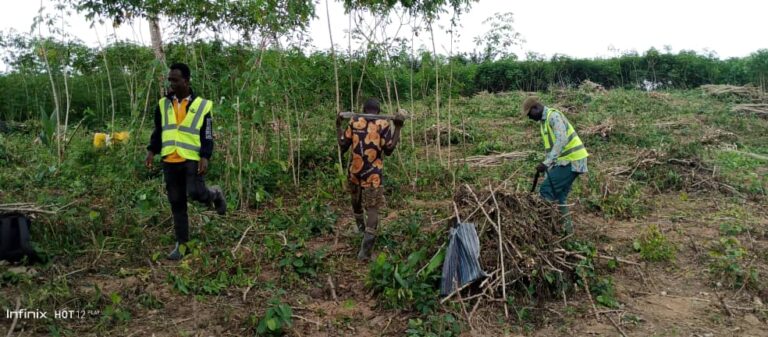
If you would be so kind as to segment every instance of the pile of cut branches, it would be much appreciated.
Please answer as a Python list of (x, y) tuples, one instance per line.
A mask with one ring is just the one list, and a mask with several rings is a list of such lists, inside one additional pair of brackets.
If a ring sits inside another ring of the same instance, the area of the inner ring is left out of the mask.
[(739, 104), (732, 107), (731, 111), (735, 113), (750, 114), (763, 118), (768, 119), (768, 104)]
[(703, 85), (699, 88), (701, 88), (705, 94), (712, 96), (719, 97), (735, 97), (749, 99), (756, 99), (760, 97), (760, 90), (753, 86), (745, 86), (723, 85), (709, 85)]

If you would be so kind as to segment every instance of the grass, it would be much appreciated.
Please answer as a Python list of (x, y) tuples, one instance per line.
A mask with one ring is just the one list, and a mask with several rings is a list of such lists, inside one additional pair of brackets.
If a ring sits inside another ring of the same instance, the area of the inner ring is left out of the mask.
[[(50, 309), (65, 305), (100, 312), (84, 323), (56, 320), (27, 322), (34, 333), (67, 336), (94, 335), (123, 335), (126, 330), (150, 327), (177, 335), (190, 334), (194, 329), (189, 325), (172, 326), (152, 311), (167, 312), (193, 304), (216, 313), (196, 319), (196, 323), (244, 334), (278, 334), (314, 324), (291, 316), (299, 315), (312, 321), (331, 320), (334, 327), (365, 327), (367, 319), (358, 314), (311, 306), (330, 301), (326, 278), (332, 277), (341, 302), (349, 300), (367, 308), (366, 292), (375, 293), (373, 309), (378, 314), (395, 317), (390, 333), (417, 336), (455, 336), (469, 328), (460, 307), (438, 305), (435, 287), (440, 268), (430, 266), (446, 236), (446, 227), (438, 221), (452, 215), (450, 207), (412, 206), (415, 201), (448, 204), (454, 187), (464, 183), (487, 187), (511, 176), (511, 185), (522, 191), (530, 188), (532, 171), (541, 154), (492, 168), (476, 168), (448, 164), (448, 149), (422, 144), (423, 130), (435, 123), (434, 116), (423, 116), (427, 104), (418, 101), (417, 118), (406, 126), (397, 156), (388, 158), (384, 182), (389, 206), (382, 212), (383, 221), (376, 250), (380, 257), (368, 265), (353, 261), (359, 239), (352, 231), (348, 196), (339, 181), (332, 131), (323, 127), (314, 128), (313, 141), (302, 141), (302, 151), (290, 153), (284, 139), (268, 134), (240, 134), (242, 144), (260, 144), (238, 158), (234, 116), (217, 115), (217, 148), (207, 180), (225, 187), (230, 208), (244, 204), (249, 207), (222, 217), (194, 204), (190, 208), (192, 244), (188, 256), (176, 265), (162, 260), (174, 242), (169, 209), (159, 168), (148, 172), (142, 165), (148, 130), (133, 130), (130, 143), (106, 149), (92, 149), (90, 131), (82, 130), (73, 137), (61, 166), (50, 147), (34, 143), (34, 132), (0, 134), (0, 203), (32, 202), (58, 209), (56, 216), (40, 215), (34, 221), (33, 240), (49, 261), (36, 267), (40, 276), (29, 276), (0, 266), (0, 306), (11, 307), (18, 295), (24, 307)], [(728, 206), (703, 217), (722, 238), (710, 238), (707, 270), (713, 280), (736, 290), (745, 285), (751, 291), (760, 292), (766, 260), (753, 258), (752, 249), (743, 244), (761, 218), (738, 206), (749, 200), (766, 200), (768, 181), (763, 161), (722, 149), (733, 142), (742, 151), (768, 155), (764, 137), (768, 121), (729, 114), (728, 103), (705, 97), (695, 91), (673, 91), (658, 99), (642, 91), (613, 90), (603, 95), (541, 93), (545, 103), (579, 106), (579, 113), (567, 115), (577, 130), (611, 119), (618, 122), (609, 141), (588, 138), (590, 173), (578, 181), (571, 196), (578, 224), (593, 216), (606, 222), (641, 221), (655, 212), (654, 197), (670, 194), (691, 201), (714, 195)], [(521, 92), (456, 99), (453, 126), (460, 125), (462, 113), (473, 142), (451, 145), (451, 158), (503, 151), (541, 151), (537, 125), (519, 117), (518, 107), (524, 96)], [(635, 155), (645, 148), (674, 154), (678, 158), (697, 158), (715, 169), (715, 178), (735, 188), (741, 195), (729, 195), (688, 185), (685, 174), (664, 165), (650, 169), (641, 168), (629, 176), (612, 176), (611, 168), (631, 164)], [(641, 258), (650, 261), (684, 260), (688, 248), (662, 233), (656, 225), (634, 234)], [(590, 285), (599, 305), (614, 308), (622, 304), (623, 279), (603, 264), (583, 266), (596, 282)], [(511, 310), (512, 320), (499, 319), (497, 331), (534, 331), (542, 327), (540, 303), (526, 303)], [(698, 140), (708, 127), (735, 133), (727, 143), (701, 145)], [(585, 300), (569, 293), (569, 309), (589, 312)], [(329, 125), (319, 116), (312, 116), (305, 125)], [(581, 229), (579, 240), (596, 241)], [(678, 127), (658, 127), (659, 122), (676, 122)], [(410, 142), (411, 127), (415, 136), (415, 149)], [(182, 309), (178, 315), (192, 315)]]

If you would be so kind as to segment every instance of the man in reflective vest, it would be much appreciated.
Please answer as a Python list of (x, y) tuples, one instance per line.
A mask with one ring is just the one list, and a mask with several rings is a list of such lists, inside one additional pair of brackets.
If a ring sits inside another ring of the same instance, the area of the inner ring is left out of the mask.
[(189, 240), (189, 223), (187, 211), (187, 197), (195, 200), (209, 207), (214, 206), (218, 214), (222, 215), (226, 213), (226, 201), (222, 191), (218, 186), (206, 187), (204, 179), (213, 150), (213, 132), (211, 116), (212, 102), (194, 95), (190, 87), (190, 68), (185, 64), (178, 63), (171, 65), (168, 77), (171, 90), (168, 95), (160, 99), (155, 115), (155, 127), (150, 139), (145, 164), (148, 168), (152, 167), (154, 155), (159, 153), (162, 157), (163, 169), (167, 192), (173, 216), (176, 240), (176, 246), (167, 258), (173, 260), (182, 259), (183, 251), (178, 248)]
[(540, 131), (546, 153), (545, 160), (536, 167), (537, 172), (547, 172), (544, 181), (540, 188), (540, 193), (543, 198), (558, 203), (563, 221), (564, 230), (568, 234), (573, 233), (573, 226), (566, 201), (572, 185), (575, 180), (579, 175), (587, 172), (587, 160), (588, 154), (584, 145), (574, 129), (562, 112), (547, 107), (540, 103), (538, 97), (530, 96), (523, 101), (522, 113), (532, 120), (540, 122)]

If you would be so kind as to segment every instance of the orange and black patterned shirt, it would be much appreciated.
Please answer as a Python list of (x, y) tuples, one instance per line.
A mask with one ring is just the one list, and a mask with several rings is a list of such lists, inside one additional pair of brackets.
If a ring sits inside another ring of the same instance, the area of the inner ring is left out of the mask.
[(366, 188), (377, 188), (382, 185), (383, 177), (382, 173), (383, 165), (382, 157), (384, 147), (392, 144), (394, 132), (393, 128), (387, 120), (379, 119), (368, 121), (362, 117), (354, 117), (350, 121), (341, 139), (342, 149), (346, 150), (350, 145), (352, 149), (352, 159), (350, 163), (348, 176), (350, 183)]

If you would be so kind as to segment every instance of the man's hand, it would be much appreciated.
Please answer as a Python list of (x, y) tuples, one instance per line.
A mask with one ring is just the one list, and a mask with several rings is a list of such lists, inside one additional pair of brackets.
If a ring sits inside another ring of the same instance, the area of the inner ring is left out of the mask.
[(539, 163), (536, 167), (536, 170), (539, 172), (546, 172), (548, 168), (548, 166), (543, 163)]
[(209, 164), (208, 159), (204, 158), (201, 158), (198, 164), (198, 169), (197, 174), (200, 175), (204, 175), (207, 173), (208, 165)]
[(154, 153), (150, 151), (148, 151), (145, 160), (145, 167), (148, 169), (152, 169), (153, 165), (154, 155)]
[(336, 119), (336, 127), (338, 128), (342, 125), (343, 119), (343, 118), (340, 113), (338, 113)]
[(393, 122), (397, 128), (401, 128), (403, 126), (407, 111), (402, 109), (399, 109), (397, 113), (395, 115), (395, 119), (394, 117)]

